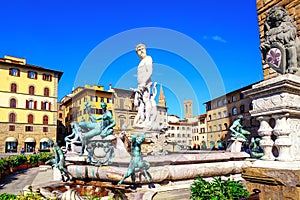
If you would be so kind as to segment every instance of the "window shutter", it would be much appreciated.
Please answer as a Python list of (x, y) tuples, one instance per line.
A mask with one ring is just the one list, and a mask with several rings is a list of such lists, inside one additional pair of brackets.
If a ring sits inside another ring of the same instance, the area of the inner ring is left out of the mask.
[(17, 71), (17, 76), (20, 77), (20, 70)]
[(44, 102), (41, 102), (41, 110), (45, 109), (44, 108)]
[(38, 75), (36, 71), (35, 73), (35, 79), (37, 79), (37, 75)]
[(12, 75), (12, 69), (10, 67), (9, 71), (9, 75)]
[(37, 101), (34, 101), (34, 109), (37, 109)]
[(30, 78), (30, 71), (28, 71), (27, 76), (27, 78)]
[(26, 101), (26, 106), (27, 110), (29, 106), (29, 103), (27, 99)]
[(52, 81), (52, 75), (50, 75), (50, 81)]
[(51, 109), (51, 102), (47, 103), (49, 104), (49, 112)]

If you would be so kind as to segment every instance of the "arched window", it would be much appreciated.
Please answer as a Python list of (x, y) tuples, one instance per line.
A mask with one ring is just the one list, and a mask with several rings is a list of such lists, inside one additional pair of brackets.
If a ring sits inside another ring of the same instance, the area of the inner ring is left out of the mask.
[(34, 115), (30, 114), (28, 116), (28, 123), (33, 124), (33, 116)]
[(13, 84), (12, 82), (10, 90), (12, 93), (16, 93), (17, 91), (17, 86), (14, 82)]
[(11, 123), (15, 123), (16, 119), (16, 115), (14, 113), (10, 113), (9, 116), (9, 122)]
[(242, 105), (240, 107), (240, 113), (244, 113), (245, 111), (245, 107), (246, 106)]
[(41, 109), (44, 110), (51, 110), (51, 103), (49, 102), (41, 102)]
[(47, 88), (44, 88), (44, 96), (47, 96), (48, 98), (49, 94), (49, 88), (45, 87)]
[(43, 117), (43, 124), (48, 124), (48, 116), (46, 115), (44, 116)]
[(11, 100), (10, 98), (10, 108), (16, 108), (16, 99), (12, 98)]
[(26, 108), (31, 109), (36, 109), (36, 100), (35, 102), (32, 100), (26, 100)]
[(235, 115), (237, 115), (237, 108), (235, 106), (232, 110), (232, 114)]
[(34, 95), (35, 91), (33, 90), (35, 90), (34, 86), (29, 86), (29, 93), (30, 95)]
[(229, 129), (228, 128), (228, 124), (226, 123), (224, 123), (225, 130)]

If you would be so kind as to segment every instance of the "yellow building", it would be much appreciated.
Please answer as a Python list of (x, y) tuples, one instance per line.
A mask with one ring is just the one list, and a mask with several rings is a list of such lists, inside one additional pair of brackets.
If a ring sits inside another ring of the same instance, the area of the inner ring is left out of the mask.
[(192, 125), (192, 148), (195, 149), (201, 149), (205, 150), (207, 146), (207, 132), (206, 127), (207, 129), (206, 120), (207, 122), (206, 114), (202, 114), (198, 116), (197, 117), (197, 121), (193, 122)]
[(209, 148), (217, 148), (217, 143), (221, 141), (226, 146), (227, 139), (229, 139), (229, 133), (230, 133), (229, 129), (234, 120), (237, 119), (238, 115), (243, 115), (244, 117), (243, 124), (244, 128), (252, 133), (256, 133), (259, 125), (255, 119), (250, 116), (249, 110), (252, 110), (252, 100), (248, 97), (245, 98), (242, 92), (246, 90), (251, 88), (253, 84), (252, 84), (236, 90), (226, 94), (226, 95), (210, 100), (212, 101), (205, 102), (206, 106), (207, 122), (207, 142)]
[(4, 58), (0, 58), (0, 76), (2, 80), (0, 86), (0, 152), (17, 152), (24, 148), (25, 152), (32, 152), (37, 149), (43, 149), (47, 148), (47, 141), (51, 139), (56, 142), (56, 128), (57, 106), (57, 91), (58, 83), (63, 73), (62, 72), (44, 68), (39, 66), (31, 65), (26, 63), (26, 59), (17, 58), (9, 56), (5, 56)]

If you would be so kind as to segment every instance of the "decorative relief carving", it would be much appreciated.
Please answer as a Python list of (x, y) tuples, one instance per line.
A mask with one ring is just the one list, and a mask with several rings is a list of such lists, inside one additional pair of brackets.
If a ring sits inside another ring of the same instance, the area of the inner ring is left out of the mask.
[(254, 100), (253, 101), (254, 112), (258, 112), (274, 110), (280, 108), (300, 108), (300, 96), (286, 93), (281, 93), (283, 94), (279, 94), (267, 97), (261, 98)]

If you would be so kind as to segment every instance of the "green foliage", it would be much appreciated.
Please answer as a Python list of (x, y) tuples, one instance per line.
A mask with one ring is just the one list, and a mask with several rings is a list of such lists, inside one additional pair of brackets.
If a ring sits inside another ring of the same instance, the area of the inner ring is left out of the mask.
[(3, 200), (15, 200), (16, 199), (16, 195), (12, 194), (2, 193), (4, 194), (0, 194), (0, 199)]
[(53, 153), (47, 152), (42, 152), (36, 155), (40, 156), (38, 157), (38, 161), (40, 162), (45, 162), (49, 160), (53, 157)]
[(230, 179), (226, 180), (222, 180), (220, 177), (216, 177), (210, 182), (205, 181), (201, 177), (197, 177), (193, 183), (190, 188), (191, 190), (191, 195), (190, 199), (193, 200), (229, 200), (227, 199), (234, 200), (240, 198), (245, 198), (250, 196), (250, 194), (243, 186), (239, 181), (230, 180)]
[(0, 173), (3, 171), (7, 170), (11, 167), (16, 167), (22, 164), (38, 164), (38, 162), (45, 162), (51, 159), (53, 155), (53, 153), (47, 152), (43, 152), (38, 154), (18, 155), (11, 156), (4, 158), (0, 159)]

